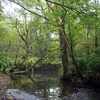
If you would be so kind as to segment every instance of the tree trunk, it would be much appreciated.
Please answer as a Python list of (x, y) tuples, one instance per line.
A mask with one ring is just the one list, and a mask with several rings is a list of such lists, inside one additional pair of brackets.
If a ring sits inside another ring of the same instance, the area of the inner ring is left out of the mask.
[(95, 53), (98, 54), (98, 37), (96, 32), (95, 35), (96, 33), (95, 38)]
[[(60, 26), (62, 29), (62, 30), (59, 28), (59, 34), (60, 44), (61, 56), (63, 68), (63, 76), (67, 76), (66, 75), (68, 71), (68, 60), (67, 49), (66, 44), (64, 40), (64, 38), (62, 34), (62, 32), (63, 30), (63, 32), (66, 37), (65, 30), (65, 22), (66, 12), (61, 15), (61, 19), (62, 23), (61, 21)], [(62, 0), (62, 4), (63, 3), (65, 2)], [(63, 10), (62, 11), (63, 13)], [(59, 26), (59, 25), (58, 24), (58, 26)]]
[[(89, 53), (89, 44), (87, 42), (86, 48), (87, 61), (88, 61)], [(86, 36), (87, 41), (89, 40), (90, 28), (88, 25), (86, 34), (87, 38)]]
[[(64, 41), (69, 52), (75, 66), (78, 74), (81, 78), (83, 78), (80, 72), (77, 64), (72, 51), (68, 42), (68, 40), (66, 36), (65, 37), (65, 32), (64, 27), (62, 27), (64, 23), (63, 22), (65, 20), (65, 15), (63, 13), (61, 20), (62, 20), (62, 23), (57, 16), (56, 18), (55, 18), (59, 28), (60, 33), (59, 31), (59, 34), (63, 37), (63, 41)], [(52, 11), (53, 12), (55, 12), (55, 10), (51, 7), (47, 1), (46, 2), (48, 6)], [(65, 66), (65, 64), (63, 68), (67, 68)], [(63, 71), (66, 72), (66, 71), (67, 70)], [(65, 14), (66, 14), (66, 13), (65, 12)], [(63, 60), (63, 59), (62, 58), (62, 60)], [(65, 61), (64, 60), (64, 62), (65, 62)], [(67, 67), (67, 64), (66, 65)], [(65, 73), (64, 72), (64, 74), (65, 74)], [(63, 20), (63, 19), (64, 19), (64, 20)]]
[(69, 35), (70, 47), (73, 54), (73, 42), (72, 37), (73, 39), (71, 29), (71, 24), (70, 26), (71, 23), (69, 21), (68, 26)]
[[(59, 30), (59, 34), (60, 42), (60, 46), (61, 50), (60, 48), (61, 52), (61, 56), (63, 68), (63, 76), (65, 76), (68, 70), (67, 66), (68, 60), (66, 48), (66, 45), (62, 35), (61, 34), (61, 30)], [(64, 29), (64, 24), (63, 26), (63, 31)], [(64, 31), (64, 33), (65, 33), (65, 32)]]

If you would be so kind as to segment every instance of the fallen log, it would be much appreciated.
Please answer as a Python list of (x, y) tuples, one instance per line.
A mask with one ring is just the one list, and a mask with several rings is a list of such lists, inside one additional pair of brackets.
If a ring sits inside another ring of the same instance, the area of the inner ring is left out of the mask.
[(18, 72), (13, 72), (8, 75), (16, 75), (23, 74), (27, 74), (29, 72), (23, 71), (16, 71)]

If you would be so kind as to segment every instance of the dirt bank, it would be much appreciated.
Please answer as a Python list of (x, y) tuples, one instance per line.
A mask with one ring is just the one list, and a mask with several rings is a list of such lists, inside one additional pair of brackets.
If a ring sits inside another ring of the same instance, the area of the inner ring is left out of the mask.
[(6, 88), (6, 86), (9, 82), (10, 81), (10, 77), (6, 75), (0, 75), (0, 93), (3, 92), (4, 88)]

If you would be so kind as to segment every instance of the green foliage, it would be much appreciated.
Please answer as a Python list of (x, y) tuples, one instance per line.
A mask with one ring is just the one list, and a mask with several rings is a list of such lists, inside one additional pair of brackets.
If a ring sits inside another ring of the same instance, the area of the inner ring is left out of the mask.
[(22, 66), (26, 67), (27, 68), (32, 67), (30, 66), (34, 65), (34, 63), (39, 59), (36, 57), (28, 57), (28, 59), (24, 62)]
[[(2, 73), (8, 73), (9, 72), (9, 68), (10, 70), (11, 68), (14, 64), (14, 61), (9, 58), (6, 57), (8, 56), (4, 53), (0, 53), (0, 72)], [(4, 71), (5, 71), (6, 72), (4, 72)]]
[(84, 74), (84, 72), (85, 72), (87, 68), (86, 63), (87, 65), (87, 60), (84, 56), (84, 58), (77, 58), (77, 60), (76, 60), (78, 64), (79, 69), (82, 74)]
[(5, 57), (7, 56), (3, 53), (0, 53), (0, 66), (1, 70), (2, 68), (7, 66), (7, 63)]
[(91, 54), (88, 59), (87, 67), (88, 71), (90, 68), (95, 74), (100, 72), (100, 57), (96, 54)]
[[(93, 54), (93, 52), (98, 51), (98, 53), (96, 54), (99, 54), (100, 49), (99, 45), (96, 48), (95, 43), (96, 42), (100, 44), (100, 35), (99, 33), (100, 29), (100, 25), (99, 21), (100, 17), (100, 13), (99, 9), (100, 4), (93, 2), (95, 3), (90, 3), (89, 0), (72, 0), (68, 1), (60, 0), (56, 0), (54, 1), (59, 3), (59, 5), (55, 4), (49, 3), (50, 5), (54, 10), (54, 12), (50, 10), (50, 9), (44, 0), (12, 0), (17, 2), (23, 6), (27, 9), (27, 8), (31, 11), (35, 12), (37, 14), (30, 13), (24, 9), (20, 9), (19, 12), (18, 9), (15, 9), (14, 12), (10, 17), (12, 17), (8, 19), (6, 16), (5, 20), (2, 14), (2, 7), (0, 4), (0, 62), (1, 72), (7, 66), (6, 71), (8, 72), (11, 67), (13, 67), (15, 59), (17, 64), (18, 64), (23, 60), (22, 58), (26, 53), (28, 58), (23, 64), (23, 66), (28, 67), (28, 65), (32, 66), (42, 55), (48, 51), (48, 54), (38, 63), (41, 64), (61, 64), (61, 56), (60, 47), (59, 32), (58, 30), (59, 28), (56, 21), (56, 17), (60, 19), (59, 24), (64, 24), (65, 28), (65, 30), (64, 30), (69, 41), (68, 41), (72, 47), (79, 67), (79, 69), (84, 76), (91, 75), (95, 74), (100, 72), (100, 59), (99, 55)], [(41, 17), (36, 15), (41, 14), (49, 20), (45, 20)], [(15, 17), (12, 15), (16, 13), (19, 15)], [(70, 60), (69, 52), (67, 52), (68, 57)], [(69, 59), (70, 66), (72, 64), (73, 64)], [(97, 36), (97, 41), (95, 39), (96, 34)], [(66, 6), (62, 6), (63, 3)], [(71, 36), (70, 38), (69, 34), (70, 32)], [(53, 33), (54, 37), (51, 37)], [(70, 29), (69, 26), (69, 22), (70, 24)], [(88, 54), (87, 51), (87, 47), (88, 49)], [(1, 1), (4, 3), (6, 2)]]
[(79, 68), (79, 69), (84, 77), (94, 76), (95, 75), (100, 72), (100, 58), (97, 54), (93, 53), (89, 55), (89, 57), (78, 58), (77, 60)]

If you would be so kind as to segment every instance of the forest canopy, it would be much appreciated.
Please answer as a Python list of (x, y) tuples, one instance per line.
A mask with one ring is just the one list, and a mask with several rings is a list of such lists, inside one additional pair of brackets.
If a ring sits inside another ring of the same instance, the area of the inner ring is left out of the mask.
[(64, 74), (66, 74), (70, 68), (74, 69), (75, 70), (80, 74), (81, 73), (83, 77), (94, 76), (100, 74), (100, 19), (100, 4), (99, 0), (45, 0), (1, 0), (0, 3), (0, 73), (8, 73), (13, 70), (18, 69), (24, 69), (26, 72), (34, 67), (37, 67), (43, 65), (54, 64), (62, 66)]

